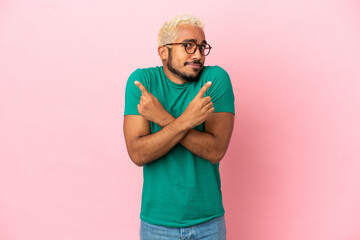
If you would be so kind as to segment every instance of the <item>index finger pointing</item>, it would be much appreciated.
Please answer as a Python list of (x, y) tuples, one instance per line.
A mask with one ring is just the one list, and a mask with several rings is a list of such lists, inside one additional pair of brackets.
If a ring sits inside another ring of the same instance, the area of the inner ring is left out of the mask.
[(197, 95), (197, 97), (203, 97), (206, 92), (211, 85), (213, 83), (210, 81), (206, 83), (199, 91)]
[(144, 93), (147, 93), (148, 92), (146, 88), (138, 81), (136, 81), (134, 82), (136, 86), (138, 86), (140, 90)]

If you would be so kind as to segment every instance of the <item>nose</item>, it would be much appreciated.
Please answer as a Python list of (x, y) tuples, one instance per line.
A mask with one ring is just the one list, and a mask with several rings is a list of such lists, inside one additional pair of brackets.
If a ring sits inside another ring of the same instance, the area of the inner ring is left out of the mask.
[(203, 56), (200, 51), (200, 46), (196, 46), (195, 52), (191, 55), (191, 58), (194, 59), (201, 59)]

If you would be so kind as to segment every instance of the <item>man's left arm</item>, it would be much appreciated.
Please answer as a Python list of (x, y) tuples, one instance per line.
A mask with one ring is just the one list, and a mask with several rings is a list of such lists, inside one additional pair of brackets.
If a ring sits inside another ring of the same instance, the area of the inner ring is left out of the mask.
[[(215, 113), (212, 113), (210, 117), (206, 120), (205, 125), (205, 131), (203, 132), (193, 129), (189, 130), (185, 136), (180, 142), (184, 147), (194, 154), (200, 157), (209, 161), (213, 164), (219, 163), (224, 156), (227, 150), (231, 137), (233, 129), (234, 123), (234, 114), (229, 112), (219, 112)], [(168, 123), (164, 125), (166, 125), (176, 119), (169, 114), (168, 119)]]
[[(204, 132), (193, 129), (190, 129), (183, 139), (180, 142), (184, 147), (194, 154), (200, 157), (209, 161), (213, 164), (219, 163), (224, 156), (227, 150), (231, 137), (233, 129), (234, 123), (234, 114), (229, 112), (218, 112), (216, 113), (212, 113), (210, 117), (205, 121), (205, 130)], [(162, 113), (162, 119), (158, 114), (159, 120), (157, 123), (159, 126), (163, 127), (176, 119), (168, 112)]]

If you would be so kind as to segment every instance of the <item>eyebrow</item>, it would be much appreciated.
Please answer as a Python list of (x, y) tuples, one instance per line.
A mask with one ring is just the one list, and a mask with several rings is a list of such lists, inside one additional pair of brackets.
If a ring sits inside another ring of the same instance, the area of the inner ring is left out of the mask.
[[(192, 42), (196, 43), (196, 39), (186, 39), (181, 42)], [(204, 43), (207, 44), (206, 40), (204, 40), (200, 43)]]

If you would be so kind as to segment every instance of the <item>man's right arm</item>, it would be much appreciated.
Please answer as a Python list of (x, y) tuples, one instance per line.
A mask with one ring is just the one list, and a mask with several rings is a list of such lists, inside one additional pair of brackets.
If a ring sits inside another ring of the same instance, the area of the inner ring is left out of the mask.
[(184, 126), (180, 119), (177, 119), (156, 133), (150, 134), (150, 123), (140, 115), (126, 115), (124, 118), (124, 130), (125, 140), (127, 145), (127, 149), (130, 157), (134, 163), (138, 166), (142, 166), (155, 160), (163, 156), (175, 146), (186, 134), (188, 130)]

